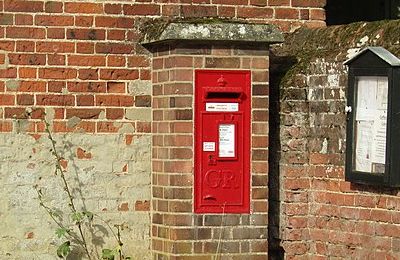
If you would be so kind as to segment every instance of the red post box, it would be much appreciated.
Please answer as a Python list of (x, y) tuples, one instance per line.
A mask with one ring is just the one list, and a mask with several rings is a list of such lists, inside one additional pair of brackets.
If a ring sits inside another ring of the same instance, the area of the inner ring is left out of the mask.
[(195, 75), (195, 188), (195, 213), (249, 213), (250, 189), (250, 131), (251, 101), (250, 88), (251, 82), (250, 71), (206, 70), (196, 70)]

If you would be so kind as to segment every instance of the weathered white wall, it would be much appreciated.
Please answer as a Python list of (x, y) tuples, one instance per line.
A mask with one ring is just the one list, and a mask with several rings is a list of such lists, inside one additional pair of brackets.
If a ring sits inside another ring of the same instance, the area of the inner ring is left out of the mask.
[[(150, 152), (150, 134), (136, 135), (111, 134), (100, 135), (69, 133), (54, 135), (57, 142), (57, 149), (67, 162), (66, 172), (80, 207), (99, 215), (103, 219), (110, 222), (111, 227), (115, 224), (125, 224), (127, 228), (121, 233), (127, 255), (134, 256), (134, 259), (150, 259), (150, 240), (149, 236), (150, 228), (149, 202), (150, 198)], [(48, 204), (63, 209), (68, 205), (67, 199), (62, 191), (60, 178), (54, 175), (54, 169), (55, 161), (50, 153), (51, 145), (50, 141), (44, 133), (37, 140), (32, 136), (27, 134), (5, 133), (0, 136), (0, 259), (56, 259), (56, 245), (61, 241), (55, 236), (56, 225), (40, 205), (34, 185), (40, 187)], [(117, 244), (105, 236), (105, 247), (112, 248)], [(104, 236), (97, 230), (96, 235)], [(96, 222), (104, 226), (104, 223)]]

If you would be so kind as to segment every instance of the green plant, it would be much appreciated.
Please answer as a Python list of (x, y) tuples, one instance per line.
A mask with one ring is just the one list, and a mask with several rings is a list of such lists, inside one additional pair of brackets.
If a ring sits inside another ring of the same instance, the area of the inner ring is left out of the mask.
[[(115, 225), (113, 229), (108, 222), (104, 220), (98, 215), (86, 210), (78, 210), (72, 191), (71, 186), (66, 177), (62, 164), (63, 159), (56, 147), (56, 142), (51, 132), (49, 123), (45, 120), (45, 129), (47, 136), (51, 143), (51, 152), (55, 161), (55, 166), (54, 175), (59, 177), (61, 181), (60, 189), (64, 192), (67, 198), (67, 211), (65, 212), (56, 209), (49, 206), (45, 203), (44, 194), (39, 186), (35, 185), (41, 207), (44, 208), (52, 220), (57, 226), (55, 233), (59, 239), (63, 239), (61, 243), (58, 247), (56, 253), (59, 258), (67, 258), (74, 250), (81, 251), (89, 260), (96, 259), (115, 260), (113, 259), (127, 260), (132, 258), (123, 254), (123, 244), (121, 236), (121, 230), (125, 227), (121, 224)], [(105, 248), (101, 248), (101, 255), (96, 251), (96, 247), (88, 237), (91, 232), (95, 220), (100, 221), (107, 226), (115, 239), (116, 245), (113, 249)], [(67, 220), (62, 217), (65, 215), (70, 215)]]

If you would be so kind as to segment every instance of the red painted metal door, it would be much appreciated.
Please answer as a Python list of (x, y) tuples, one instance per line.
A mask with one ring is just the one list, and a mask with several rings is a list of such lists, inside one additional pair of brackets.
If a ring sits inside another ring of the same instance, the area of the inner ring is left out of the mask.
[(250, 93), (250, 71), (201, 70), (197, 70), (195, 80), (195, 212), (202, 213), (249, 213), (250, 189), (250, 118), (251, 114)]

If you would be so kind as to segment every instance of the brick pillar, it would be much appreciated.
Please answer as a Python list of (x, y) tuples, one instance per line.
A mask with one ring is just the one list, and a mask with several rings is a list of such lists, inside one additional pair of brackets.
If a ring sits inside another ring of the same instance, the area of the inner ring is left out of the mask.
[[(153, 53), (153, 121), (152, 126), (153, 136), (152, 151), (152, 247), (154, 259), (210, 259), (214, 256), (228, 256), (234, 259), (267, 259), (268, 241), (268, 182), (268, 85), (269, 65), (267, 40), (260, 43), (210, 39), (206, 42), (195, 39), (176, 40), (176, 34), (173, 41), (160, 41), (146, 45)], [(251, 70), (252, 98), (251, 119), (250, 214), (194, 214), (194, 72), (199, 69)], [(178, 28), (174, 28), (174, 34)]]

